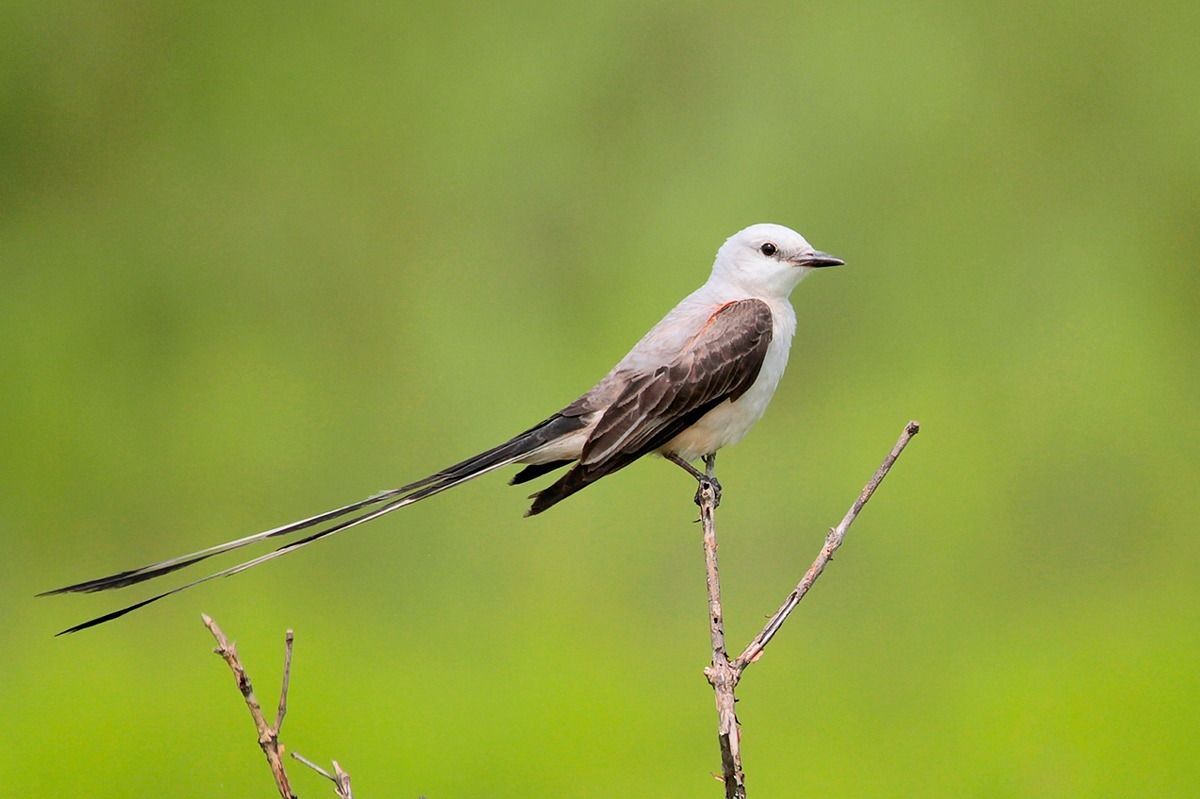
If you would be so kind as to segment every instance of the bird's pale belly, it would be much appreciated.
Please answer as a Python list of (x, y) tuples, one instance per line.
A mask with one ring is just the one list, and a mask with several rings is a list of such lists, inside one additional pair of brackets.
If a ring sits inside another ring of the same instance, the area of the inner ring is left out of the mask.
[(661, 449), (665, 452), (672, 452), (688, 460), (693, 460), (707, 454), (715, 452), (722, 447), (739, 441), (753, 424), (753, 420), (747, 420), (747, 415), (739, 410), (735, 404), (725, 402), (705, 415), (701, 420), (677, 436)]

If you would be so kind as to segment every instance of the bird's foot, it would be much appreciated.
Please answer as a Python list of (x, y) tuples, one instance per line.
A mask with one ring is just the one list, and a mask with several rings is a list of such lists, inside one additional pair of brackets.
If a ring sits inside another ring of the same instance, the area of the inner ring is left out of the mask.
[(664, 457), (674, 463), (687, 472), (697, 481), (698, 487), (694, 496), (694, 503), (701, 507), (706, 488), (710, 490), (713, 496), (713, 507), (718, 507), (721, 501), (722, 489), (715, 476), (715, 454), (704, 455), (705, 471), (701, 471), (692, 466), (687, 460), (672, 452), (665, 452)]
[(700, 507), (703, 503), (703, 498), (706, 488), (711, 490), (713, 497), (713, 508), (719, 507), (722, 495), (722, 488), (720, 483), (714, 476), (704, 475), (698, 478), (698, 486), (694, 498), (694, 502)]

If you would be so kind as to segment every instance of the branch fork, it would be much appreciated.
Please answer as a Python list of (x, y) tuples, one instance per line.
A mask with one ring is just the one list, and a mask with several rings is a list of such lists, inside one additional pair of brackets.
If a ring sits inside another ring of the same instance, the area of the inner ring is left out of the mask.
[[(213, 652), (223, 658), (232, 672), (239, 691), (242, 695), (256, 728), (258, 743), (266, 758), (278, 791), (282, 799), (299, 799), (293, 792), (283, 762), (284, 747), (279, 738), (283, 722), (286, 715), (294, 639), (293, 631), (289, 629), (285, 634), (285, 652), (281, 689), (274, 724), (268, 724), (249, 677), (241, 662), (234, 643), (230, 641), (214, 620), (206, 614), (202, 614), (203, 623), (218, 644)], [(334, 774), (330, 773), (293, 751), (291, 756), (333, 782), (337, 796), (341, 799), (353, 799), (350, 784), (350, 776), (333, 760)]]
[(735, 690), (748, 666), (758, 660), (767, 646), (822, 573), (843, 541), (849, 528), (910, 441), (919, 431), (919, 422), (909, 421), (889, 453), (855, 500), (838, 525), (830, 529), (816, 558), (795, 587), (759, 632), (736, 658), (730, 659), (726, 648), (717, 552), (715, 510), (719, 503), (719, 486), (714, 479), (715, 455), (705, 456), (705, 473), (693, 470), (700, 484), (695, 499), (700, 509), (705, 557), (712, 659), (704, 674), (714, 691), (718, 722), (718, 740), (721, 756), (723, 782), (727, 799), (745, 799), (746, 793), (740, 746), (740, 732), (735, 710), (737, 700)]

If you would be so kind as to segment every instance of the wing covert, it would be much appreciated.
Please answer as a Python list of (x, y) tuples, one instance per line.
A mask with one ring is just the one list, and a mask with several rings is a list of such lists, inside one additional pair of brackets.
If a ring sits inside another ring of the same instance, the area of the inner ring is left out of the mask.
[(620, 394), (604, 411), (585, 444), (578, 464), (558, 481), (538, 494), (529, 513), (538, 513), (603, 476), (624, 467), (646, 453), (657, 450), (725, 400), (736, 401), (756, 382), (772, 338), (773, 320), (769, 306), (760, 299), (748, 299), (727, 303), (714, 312), (674, 360), (647, 372), (630, 376)]

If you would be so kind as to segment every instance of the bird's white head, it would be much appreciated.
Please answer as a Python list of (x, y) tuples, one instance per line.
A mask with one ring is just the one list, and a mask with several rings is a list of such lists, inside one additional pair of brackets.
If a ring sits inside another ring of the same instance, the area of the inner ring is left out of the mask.
[(730, 283), (754, 296), (787, 297), (803, 277), (816, 268), (840, 265), (844, 263), (841, 259), (816, 250), (796, 231), (778, 224), (760, 223), (741, 230), (726, 240), (717, 253), (712, 272), (712, 279)]

